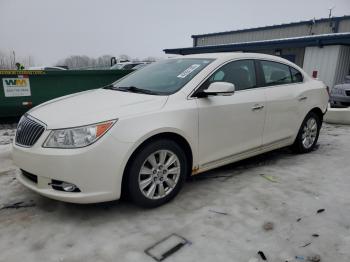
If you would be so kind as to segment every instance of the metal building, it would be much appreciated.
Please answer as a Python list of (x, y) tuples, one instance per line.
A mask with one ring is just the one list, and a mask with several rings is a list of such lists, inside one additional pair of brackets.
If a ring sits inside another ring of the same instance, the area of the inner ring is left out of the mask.
[(331, 87), (340, 82), (344, 79), (345, 75), (350, 74), (350, 16), (344, 16), (342, 17), (335, 17), (277, 25), (239, 30), (197, 35), (192, 35), (193, 41), (193, 47), (170, 49), (164, 49), (165, 53), (170, 54), (179, 54), (181, 55), (199, 53), (243, 51), (244, 52), (256, 52), (280, 56), (289, 60), (304, 68), (306, 72), (319, 78)]

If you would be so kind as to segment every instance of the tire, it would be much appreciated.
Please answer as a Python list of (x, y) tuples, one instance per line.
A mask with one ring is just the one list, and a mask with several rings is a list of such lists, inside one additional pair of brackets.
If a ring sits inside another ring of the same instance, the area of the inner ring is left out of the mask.
[(309, 112), (307, 116), (305, 118), (300, 128), (297, 136), (293, 145), (292, 146), (293, 151), (297, 153), (307, 153), (311, 151), (315, 148), (315, 146), (317, 143), (320, 131), (322, 124), (321, 120), (319, 116), (313, 112)]
[(126, 173), (127, 179), (126, 183), (128, 194), (128, 198), (137, 205), (146, 208), (153, 208), (165, 204), (174, 198), (180, 191), (184, 183), (188, 170), (188, 161), (185, 153), (181, 147), (174, 141), (166, 139), (159, 139), (146, 144), (138, 151), (131, 161)]

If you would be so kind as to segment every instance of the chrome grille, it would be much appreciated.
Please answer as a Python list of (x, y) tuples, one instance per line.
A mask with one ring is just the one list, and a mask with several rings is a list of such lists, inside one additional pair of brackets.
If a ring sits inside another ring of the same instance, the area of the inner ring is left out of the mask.
[(31, 119), (26, 116), (23, 116), (20, 121), (17, 127), (16, 136), (15, 140), (16, 144), (27, 147), (30, 147), (34, 145), (40, 137), (44, 131), (45, 130), (45, 126)]

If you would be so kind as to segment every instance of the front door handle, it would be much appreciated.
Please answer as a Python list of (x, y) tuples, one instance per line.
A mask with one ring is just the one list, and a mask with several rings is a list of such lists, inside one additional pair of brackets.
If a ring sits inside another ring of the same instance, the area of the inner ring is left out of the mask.
[(264, 108), (264, 105), (261, 105), (257, 104), (253, 106), (252, 109), (254, 111), (260, 110)]
[(303, 101), (307, 99), (307, 97), (305, 96), (300, 96), (302, 97), (298, 97), (298, 101)]

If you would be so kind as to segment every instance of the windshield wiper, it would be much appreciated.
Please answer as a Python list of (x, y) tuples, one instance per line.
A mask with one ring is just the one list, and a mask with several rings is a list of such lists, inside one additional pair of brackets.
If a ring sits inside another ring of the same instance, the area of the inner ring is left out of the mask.
[(112, 84), (107, 85), (102, 87), (104, 89), (109, 89), (114, 90), (117, 88)]
[(131, 92), (144, 94), (155, 95), (161, 95), (158, 93), (150, 90), (138, 88), (134, 86), (123, 87), (119, 87), (112, 85), (114, 84), (110, 84), (103, 87), (101, 88), (106, 89), (115, 90), (125, 92)]
[(159, 93), (149, 90), (145, 89), (138, 88), (134, 86), (129, 86), (127, 87), (120, 87), (116, 88), (115, 86), (115, 90), (127, 91), (130, 92), (146, 94), (153, 95), (159, 95)]
[(124, 92), (128, 92), (130, 91), (126, 88), (121, 88), (117, 87), (112, 84), (111, 84), (104, 86), (101, 88), (106, 89), (120, 91)]

